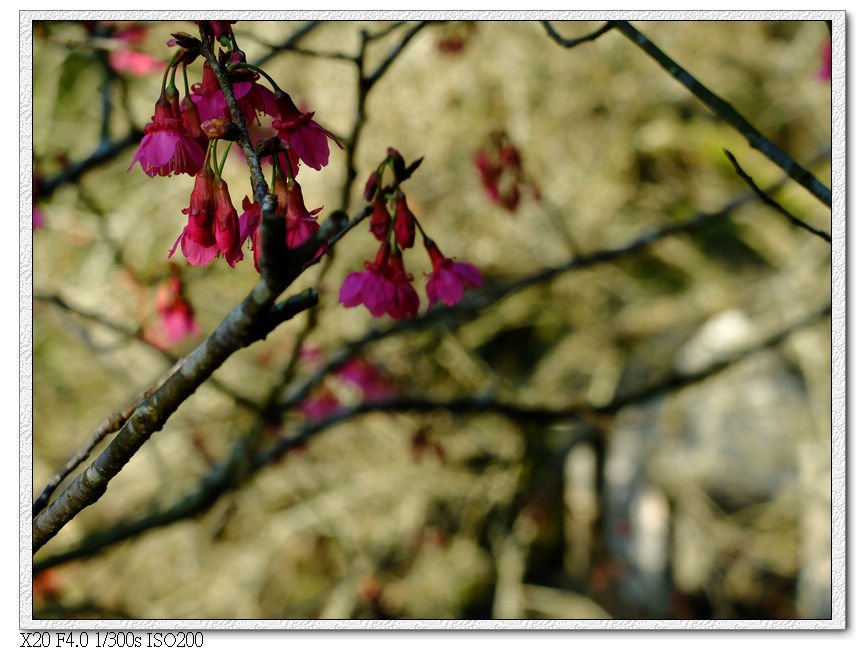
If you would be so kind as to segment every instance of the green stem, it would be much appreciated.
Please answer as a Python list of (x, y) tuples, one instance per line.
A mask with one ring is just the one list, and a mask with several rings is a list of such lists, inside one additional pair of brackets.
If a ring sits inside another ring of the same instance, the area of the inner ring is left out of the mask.
[(174, 65), (175, 61), (179, 55), (181, 51), (179, 50), (174, 52), (168, 64), (164, 73), (161, 88), (163, 95), (166, 89), (166, 85), (168, 78), (168, 74)]
[(276, 82), (272, 78), (269, 74), (259, 67), (253, 64), (246, 62), (241, 62), (239, 63), (228, 66), (229, 71), (232, 71), (236, 69), (249, 69), (255, 71), (266, 79), (272, 86), (275, 92), (283, 92)]

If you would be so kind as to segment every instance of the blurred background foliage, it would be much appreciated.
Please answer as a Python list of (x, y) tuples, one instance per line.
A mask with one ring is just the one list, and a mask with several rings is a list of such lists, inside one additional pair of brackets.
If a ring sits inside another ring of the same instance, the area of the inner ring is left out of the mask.
[[(35, 579), (35, 617), (236, 618), (780, 618), (829, 616), (830, 325), (826, 319), (696, 385), (620, 410), (601, 423), (515, 421), (498, 414), (367, 414), (327, 430), (194, 519), (144, 533), (96, 555), (47, 570)], [(409, 43), (369, 95), (347, 212), (362, 208), (362, 183), (390, 146), (425, 162), (406, 186), (411, 207), (446, 254), (479, 266), (489, 287), (581, 254), (623, 244), (646, 231), (712, 211), (749, 192), (722, 153), (729, 148), (762, 188), (780, 179), (781, 173), (616, 30), (570, 51), (555, 44), (537, 22), (429, 24)], [(573, 272), (515, 293), (462, 326), (435, 326), (383, 339), (362, 352), (399, 395), (441, 399), (478, 394), (528, 406), (603, 405), (676, 369), (695, 369), (783, 328), (829, 301), (831, 248), (754, 200), (697, 233), (665, 239), (639, 255)], [(46, 223), (34, 235), (34, 488), (35, 494), (108, 414), (121, 409), (171, 365), (160, 353), (132, 336), (157, 322), (155, 290), (168, 273), (167, 253), (184, 226), (192, 178), (149, 178), (130, 165), (134, 144), (38, 201)], [(823, 22), (635, 22), (669, 55), (741, 112), (770, 139), (829, 183), (830, 85), (818, 77), (828, 30)], [(111, 47), (74, 23), (34, 23), (33, 138), (36, 171), (47, 179), (92, 153), (103, 129), (117, 140), (150, 120), (162, 76), (112, 73), (103, 61)], [(202, 474), (254, 425), (256, 415), (208, 382), (146, 444), (99, 501), (69, 524), (35, 559), (61, 551), (93, 531), (167, 505), (196, 489)], [(388, 23), (321, 23), (297, 42), (302, 51), (276, 51), (264, 68), (326, 127), (346, 138), (356, 116), (355, 64), (326, 55), (357, 53), (362, 28), (376, 34)], [(339, 243), (327, 272), (315, 266), (296, 285), (319, 286), (321, 296), (308, 346), (328, 353), (377, 324), (365, 309), (346, 310), (336, 302), (341, 280), (376, 253), (364, 223)], [(230, 359), (214, 376), (232, 392), (258, 402), (282, 381), (281, 374), (309, 317), (305, 313)], [(248, 255), (233, 271), (221, 261), (203, 269), (176, 259), (203, 333), (170, 349), (179, 356), (191, 350), (251, 288), (257, 277)], [(493, 132), (505, 132), (521, 153), (523, 169), (540, 196), (526, 192), (512, 213), (489, 200), (472, 159)], [(326, 169), (299, 174), (308, 207), (338, 208), (346, 175), (345, 155), (334, 149)], [(254, 62), (305, 24), (268, 21), (235, 24), (237, 42)], [(818, 229), (830, 230), (830, 214), (808, 193), (789, 182), (775, 198)], [(167, 60), (169, 33), (196, 30), (191, 23), (156, 22), (136, 49)], [(368, 71), (382, 60), (412, 25), (398, 25), (370, 45)], [(249, 192), (248, 174), (239, 155), (226, 174), (236, 208)], [(415, 248), (405, 259), (420, 290), (430, 262)], [(358, 402), (358, 392), (331, 376), (324, 382), (345, 405)], [(587, 33), (602, 23), (555, 23), (565, 38)], [(306, 417), (294, 411), (271, 434), (288, 433)], [(587, 428), (601, 426), (600, 442), (580, 443)], [(305, 360), (290, 384), (312, 371), (315, 360)], [(71, 311), (44, 298), (60, 295)]]

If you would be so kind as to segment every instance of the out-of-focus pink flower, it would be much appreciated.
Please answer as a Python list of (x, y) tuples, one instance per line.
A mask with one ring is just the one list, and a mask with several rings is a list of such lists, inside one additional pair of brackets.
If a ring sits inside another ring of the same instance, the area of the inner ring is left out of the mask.
[(498, 132), (491, 135), (488, 143), (474, 156), (474, 163), (480, 175), (482, 184), (490, 200), (511, 212), (515, 211), (519, 205), (522, 193), (521, 188), (528, 188), (536, 200), (540, 198), (540, 192), (524, 171), (519, 150), (510, 141), (506, 133)]
[(342, 145), (333, 133), (325, 129), (312, 119), (314, 112), (301, 112), (294, 103), (289, 95), (281, 90), (274, 94), (274, 99), (280, 118), (273, 121), (273, 127), (277, 130), (279, 137), (295, 151), (300, 160), (313, 169), (318, 170), (327, 165), (329, 158), (329, 146), (327, 140), (330, 139), (342, 149)]
[(156, 303), (162, 329), (170, 342), (177, 343), (189, 336), (194, 336), (200, 334), (200, 329), (195, 319), (193, 308), (184, 295), (183, 286), (179, 275), (173, 274), (166, 283), (159, 288), (156, 298)]
[(33, 600), (34, 604), (40, 603), (47, 599), (53, 599), (60, 593), (61, 589), (60, 581), (58, 578), (58, 573), (56, 569), (46, 569), (34, 577), (32, 585), (33, 593)]
[[(142, 24), (130, 21), (114, 21), (114, 25), (117, 29), (113, 36), (117, 39), (129, 45), (140, 45), (146, 38), (148, 30), (147, 26)], [(112, 21), (103, 21), (107, 23)]]
[(456, 262), (453, 258), (445, 258), (436, 245), (432, 240), (426, 239), (424, 243), (433, 264), (433, 270), (427, 281), (426, 290), (430, 306), (439, 301), (449, 306), (457, 304), (462, 298), (465, 288), (477, 288), (483, 285), (482, 277), (479, 271), (474, 265)]
[(339, 302), (346, 307), (353, 307), (364, 304), (373, 316), (380, 317), (388, 311), (393, 301), (396, 289), (390, 278), (389, 258), (390, 250), (390, 245), (386, 241), (381, 246), (374, 262), (365, 262), (366, 271), (350, 273), (344, 281), (339, 294)]
[(333, 415), (341, 410), (342, 406), (336, 396), (329, 389), (324, 389), (323, 391), (302, 401), (299, 405), (300, 411), (309, 419), (315, 421), (321, 420)]
[(32, 227), (34, 232), (44, 227), (44, 216), (42, 210), (34, 204), (33, 207), (33, 223)]
[(823, 62), (818, 74), (819, 79), (826, 81), (831, 80), (832, 72), (831, 59), (832, 61), (831, 50), (831, 39), (827, 39), (823, 47)]
[(167, 176), (184, 173), (194, 176), (201, 170), (205, 156), (204, 148), (188, 131), (183, 123), (177, 103), (176, 91), (171, 101), (163, 94), (157, 102), (151, 122), (144, 127), (145, 134), (127, 171), (131, 170), (137, 161), (148, 176)]
[(110, 52), (108, 56), (109, 65), (117, 72), (131, 74), (135, 76), (146, 76), (154, 73), (163, 71), (166, 65), (165, 62), (147, 53), (128, 49), (115, 49)]
[(361, 392), (365, 400), (374, 401), (386, 399), (393, 396), (395, 392), (393, 384), (387, 379), (378, 366), (360, 357), (355, 357), (349, 361), (336, 371), (335, 375), (345, 382), (356, 386)]

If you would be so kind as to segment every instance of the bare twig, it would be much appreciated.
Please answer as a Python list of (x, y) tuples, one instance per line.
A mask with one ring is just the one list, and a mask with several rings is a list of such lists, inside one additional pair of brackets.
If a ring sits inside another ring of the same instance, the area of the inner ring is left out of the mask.
[(816, 177), (793, 160), (778, 147), (765, 137), (728, 103), (716, 95), (657, 47), (654, 43), (627, 21), (615, 21), (615, 27), (651, 57), (669, 74), (680, 82), (693, 94), (711, 109), (715, 114), (741, 133), (753, 148), (757, 149), (782, 169), (795, 181), (801, 185), (825, 205), (831, 208), (831, 192)]
[(584, 36), (571, 39), (567, 39), (561, 36), (553, 27), (551, 21), (540, 21), (548, 35), (559, 45), (566, 48), (572, 48), (587, 42), (592, 42), (615, 27), (615, 24), (610, 20), (600, 28)]
[(762, 201), (784, 216), (790, 223), (811, 233), (831, 243), (831, 236), (827, 233), (817, 228), (811, 226), (794, 215), (758, 187), (752, 177), (745, 172), (731, 152), (725, 149), (725, 154), (733, 165), (737, 173), (748, 185)]
[(70, 164), (54, 176), (43, 178), (36, 189), (40, 200), (44, 199), (52, 195), (62, 185), (76, 182), (85, 173), (94, 168), (111, 161), (121, 152), (138, 143), (143, 135), (143, 131), (131, 130), (127, 135), (117, 140), (101, 142), (91, 154), (85, 158)]
[[(176, 364), (180, 358), (151, 341), (144, 335), (141, 329), (132, 330), (109, 319), (102, 315), (71, 305), (67, 300), (56, 294), (49, 295), (35, 294), (34, 300), (50, 303), (70, 313), (91, 321), (122, 335), (131, 340), (135, 340), (146, 345), (156, 352), (171, 364)], [(216, 378), (210, 378), (210, 384), (216, 389), (232, 399), (240, 406), (251, 411), (257, 411), (258, 407), (256, 403), (234, 391)]]

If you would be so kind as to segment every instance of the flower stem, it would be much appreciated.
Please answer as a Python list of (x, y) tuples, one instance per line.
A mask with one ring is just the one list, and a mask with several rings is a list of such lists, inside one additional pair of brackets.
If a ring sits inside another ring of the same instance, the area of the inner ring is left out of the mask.
[(282, 92), (282, 90), (269, 74), (259, 67), (253, 64), (246, 62), (239, 62), (239, 63), (228, 66), (229, 71), (243, 68), (253, 70), (265, 78), (272, 86), (275, 92)]

